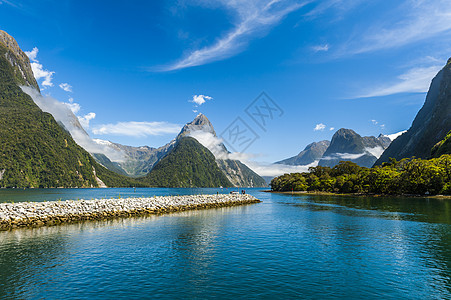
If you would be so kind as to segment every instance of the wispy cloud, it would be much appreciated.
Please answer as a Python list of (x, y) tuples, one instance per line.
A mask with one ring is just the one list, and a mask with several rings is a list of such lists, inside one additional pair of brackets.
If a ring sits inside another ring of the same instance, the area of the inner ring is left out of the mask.
[(313, 46), (312, 49), (314, 52), (326, 52), (328, 51), (330, 46), (328, 45), (330, 44), (323, 44), (325, 45), (321, 45)]
[(288, 14), (296, 10), (305, 5), (308, 1), (302, 3), (282, 0), (260, 0), (246, 1), (248, 0), (235, 1), (219, 0), (218, 2), (227, 9), (236, 15), (237, 21), (233, 29), (227, 34), (217, 40), (214, 44), (191, 52), (183, 58), (173, 64), (163, 68), (163, 71), (168, 71), (175, 70), (202, 65), (216, 61), (228, 58), (242, 51), (253, 37), (257, 33), (264, 33), (283, 19)]
[(396, 138), (400, 136), (406, 132), (408, 131), (406, 130), (399, 132), (393, 134), (385, 135), (387, 137), (392, 141), (396, 139)]
[(334, 154), (330, 156), (326, 156), (321, 158), (323, 160), (333, 160), (337, 159), (344, 160), (352, 160), (357, 159), (367, 154), (368, 153), (364, 152), (359, 154), (345, 153), (334, 153)]
[(37, 59), (38, 50), (39, 51), (37, 47), (33, 47), (32, 51), (25, 51), (26, 54), (29, 58), (31, 62), (31, 67), (35, 78), (38, 82), (40, 79), (44, 79), (42, 83), (43, 88), (44, 87), (52, 87), (54, 83), (52, 83), (54, 71), (45, 70), (42, 64), (41, 65)]
[(318, 123), (320, 124), (317, 124), (313, 130), (316, 131), (324, 131), (324, 130), (326, 127), (326, 125), (322, 123)]
[(208, 100), (212, 100), (213, 98), (209, 96), (203, 95), (193, 95), (193, 98), (188, 102), (192, 102), (196, 104), (196, 106), (199, 106), (203, 104)]
[(181, 125), (164, 122), (143, 122), (132, 121), (128, 122), (119, 122), (115, 124), (109, 124), (99, 125), (93, 128), (92, 131), (94, 134), (103, 135), (114, 135), (136, 137), (157, 136), (161, 135), (178, 133), (181, 129)]
[(308, 172), (309, 167), (313, 167), (317, 166), (319, 161), (316, 161), (308, 165), (294, 166), (290, 165), (276, 164), (272, 164), (253, 161), (245, 161), (245, 164), (258, 174), (261, 176), (268, 176), (273, 177), (282, 175), (287, 173)]
[(68, 92), (72, 92), (72, 86), (70, 84), (66, 83), (62, 83), (58, 85), (60, 86), (59, 87), (65, 91)]
[[(56, 99), (49, 96), (43, 96), (34, 88), (27, 86), (21, 86), (22, 90), (30, 96), (33, 100), (42, 110), (51, 114), (58, 122), (63, 124), (65, 129), (69, 131), (75, 142), (86, 150), (91, 153), (103, 153), (111, 159), (115, 161), (120, 161), (124, 159), (124, 154), (110, 147), (96, 143), (93, 141), (80, 124), (79, 119), (82, 118), (90, 119), (94, 113), (90, 113), (83, 117), (77, 117), (73, 111), (79, 112), (78, 111), (80, 107), (77, 103), (72, 102), (68, 103), (61, 102)], [(88, 127), (84, 123), (85, 128)]]
[(386, 85), (373, 88), (356, 96), (351, 98), (364, 98), (384, 96), (396, 94), (401, 93), (422, 93), (427, 92), (430, 85), (431, 81), (442, 67), (441, 65), (433, 65), (435, 66), (425, 67), (413, 68), (398, 76), (398, 82), (393, 84)]
[(379, 23), (373, 24), (368, 28), (358, 37), (349, 42), (343, 49), (343, 53), (350, 53), (355, 54), (399, 47), (428, 39), (440, 35), (447, 34), (451, 34), (451, 7), (448, 0), (408, 0), (403, 2), (397, 9), (399, 13), (390, 12), (390, 17), (384, 18), (382, 15)]

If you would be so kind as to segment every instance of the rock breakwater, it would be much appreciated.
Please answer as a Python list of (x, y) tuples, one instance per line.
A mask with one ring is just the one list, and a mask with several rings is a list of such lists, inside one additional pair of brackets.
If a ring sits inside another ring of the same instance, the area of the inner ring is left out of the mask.
[(218, 195), (195, 195), (173, 196), (162, 196), (146, 198), (127, 198), (80, 200), (69, 200), (63, 201), (39, 202), (0, 203), (0, 230), (6, 230), (19, 227), (28, 227), (49, 226), (64, 223), (68, 223), (89, 220), (98, 220), (122, 217), (136, 216), (150, 214), (159, 214), (179, 211), (201, 209), (223, 207), (257, 203), (261, 201), (250, 195), (241, 195), (220, 194)]

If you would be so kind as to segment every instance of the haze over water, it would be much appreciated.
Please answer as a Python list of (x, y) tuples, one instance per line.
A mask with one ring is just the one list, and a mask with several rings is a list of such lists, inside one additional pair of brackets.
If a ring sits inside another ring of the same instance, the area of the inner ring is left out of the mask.
[[(252, 188), (249, 192), (264, 202), (259, 204), (229, 208), (184, 212), (165, 215), (121, 219), (0, 232), (0, 298), (50, 299), (61, 298), (71, 299), (186, 298), (272, 298), (276, 297), (329, 298), (439, 299), (451, 298), (451, 217), (448, 200), (413, 198), (373, 198), (334, 196), (297, 196), (265, 193)], [(0, 202), (22, 199), (33, 201), (85, 198), (118, 196), (197, 193), (215, 193), (216, 189), (136, 189), (121, 189), (69, 190), (0, 191)]]

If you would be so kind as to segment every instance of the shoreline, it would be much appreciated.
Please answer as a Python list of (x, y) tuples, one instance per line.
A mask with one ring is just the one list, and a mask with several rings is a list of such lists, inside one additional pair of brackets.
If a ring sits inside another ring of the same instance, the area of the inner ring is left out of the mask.
[(324, 196), (342, 196), (365, 197), (401, 197), (422, 198), (445, 199), (451, 199), (451, 195), (426, 195), (404, 194), (397, 195), (381, 194), (373, 194), (351, 193), (334, 193), (330, 192), (312, 191), (278, 191), (266, 190), (262, 192), (271, 193), (287, 194), (294, 195), (306, 195), (313, 196), (311, 195)]
[(195, 195), (173, 196), (165, 196), (132, 198), (81, 200), (74, 200), (43, 202), (0, 203), (0, 231), (8, 230), (20, 227), (34, 227), (47, 226), (91, 220), (102, 220), (154, 214), (162, 214), (180, 211), (227, 207), (251, 204), (262, 202), (249, 194), (241, 195), (220, 194), (218, 195)]

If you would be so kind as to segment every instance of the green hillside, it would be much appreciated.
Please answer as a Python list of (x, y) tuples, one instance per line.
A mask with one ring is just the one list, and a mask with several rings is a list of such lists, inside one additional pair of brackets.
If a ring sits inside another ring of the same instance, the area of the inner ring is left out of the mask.
[(445, 137), (444, 139), (439, 142), (433, 147), (431, 152), (431, 156), (436, 158), (439, 157), (444, 154), (451, 154), (451, 130)]
[(203, 146), (193, 138), (189, 137), (179, 139), (174, 149), (157, 164), (147, 176), (143, 178), (143, 182), (152, 186), (159, 187), (220, 187), (218, 186), (228, 187), (233, 186), (216, 164), (214, 155), (208, 149)]

